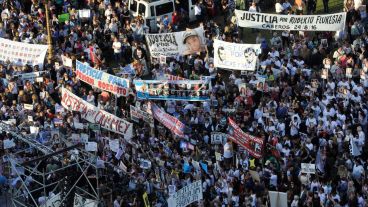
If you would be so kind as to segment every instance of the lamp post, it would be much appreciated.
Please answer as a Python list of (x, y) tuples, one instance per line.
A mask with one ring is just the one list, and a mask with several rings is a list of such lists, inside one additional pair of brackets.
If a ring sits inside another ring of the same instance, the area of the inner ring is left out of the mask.
[(48, 52), (48, 58), (47, 58), (49, 62), (50, 64), (53, 56), (53, 48), (51, 34), (49, 19), (49, 0), (45, 0), (45, 8), (46, 22), (47, 36)]

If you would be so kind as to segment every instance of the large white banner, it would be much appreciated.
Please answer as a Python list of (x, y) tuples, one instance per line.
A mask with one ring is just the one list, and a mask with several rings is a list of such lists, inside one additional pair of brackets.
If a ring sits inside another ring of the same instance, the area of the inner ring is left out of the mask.
[(168, 57), (174, 57), (179, 54), (184, 55), (192, 54), (200, 52), (205, 51), (204, 32), (202, 26), (197, 28), (179, 32), (170, 33), (150, 34), (146, 34), (146, 41), (150, 51), (151, 56), (159, 59), (160, 55)]
[(258, 54), (261, 54), (260, 44), (243, 44), (231, 43), (219, 40), (214, 40), (214, 66), (216, 67), (232, 69), (239, 70), (246, 70), (253, 71), (256, 69)]
[(261, 13), (257, 13), (240, 10), (235, 10), (235, 12), (239, 26), (259, 29), (274, 30), (285, 30), (308, 31), (334, 31), (343, 30), (345, 27), (346, 13), (344, 12), (332, 14), (320, 15), (282, 15)]
[(98, 124), (103, 128), (110, 131), (120, 134), (124, 135), (124, 138), (128, 140), (132, 137), (133, 125), (125, 120), (117, 117), (116, 116), (98, 108), (75, 95), (67, 89), (63, 88), (62, 91), (62, 100), (61, 102), (64, 108), (68, 109), (70, 111), (77, 111), (81, 113), (81, 117), (91, 123)]
[(19, 42), (8, 40), (9, 39), (0, 38), (0, 61), (4, 62), (9, 61), (13, 64), (20, 66), (23, 66), (27, 64), (32, 66), (37, 65), (42, 68), (43, 66), (44, 60), (48, 47), (47, 45), (33, 44), (31, 44)]
[(77, 78), (84, 82), (89, 84), (94, 87), (98, 88), (102, 90), (108, 91), (116, 95), (121, 96), (127, 96), (129, 93), (129, 79), (126, 79), (111, 75), (105, 72), (98, 70), (95, 69), (77, 60), (76, 63), (76, 74)]
[(169, 197), (168, 202), (168, 206), (171, 207), (184, 207), (196, 201), (203, 199), (202, 183), (200, 180), (184, 187), (179, 190)]
[(74, 207), (97, 207), (98, 205), (98, 201), (90, 199), (85, 198), (81, 196), (76, 193), (75, 192), (74, 203)]

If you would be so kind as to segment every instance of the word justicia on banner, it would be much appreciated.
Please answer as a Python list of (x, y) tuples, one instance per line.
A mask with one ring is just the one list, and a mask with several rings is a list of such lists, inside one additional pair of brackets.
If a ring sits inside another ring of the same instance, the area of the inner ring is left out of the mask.
[(239, 126), (237, 126), (235, 122), (230, 118), (228, 118), (229, 125), (230, 127), (229, 134), (228, 138), (244, 148), (254, 157), (257, 158), (262, 158), (263, 144), (264, 146), (263, 141), (261, 138), (255, 137), (242, 131)]
[(184, 137), (184, 133), (185, 125), (176, 118), (168, 114), (162, 110), (157, 106), (155, 104), (151, 104), (151, 108), (154, 118), (156, 119), (162, 124), (170, 130), (175, 134), (180, 137)]
[(276, 30), (291, 30), (314, 31), (340, 31), (345, 28), (346, 14), (345, 12), (337, 13), (333, 14), (319, 15), (282, 15), (261, 13), (257, 13), (239, 10), (234, 10), (240, 27), (247, 27), (259, 29)]
[(76, 63), (76, 74), (77, 78), (84, 82), (102, 90), (108, 91), (116, 95), (127, 96), (129, 93), (129, 80), (108, 74), (108, 73), (98, 70), (95, 69), (77, 60)]
[(129, 140), (132, 136), (133, 127), (132, 124), (123, 119), (121, 119), (112, 114), (100, 109), (89, 103), (83, 100), (68, 90), (64, 88), (62, 90), (62, 100), (61, 102), (63, 107), (71, 111), (76, 111), (81, 113), (81, 117), (91, 123), (100, 124), (102, 128), (123, 135), (125, 139)]

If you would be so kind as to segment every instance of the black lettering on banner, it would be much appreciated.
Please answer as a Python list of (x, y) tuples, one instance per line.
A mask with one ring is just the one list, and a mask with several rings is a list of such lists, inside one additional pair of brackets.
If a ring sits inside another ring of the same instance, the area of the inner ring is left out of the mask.
[(176, 40), (175, 35), (172, 33), (167, 33), (169, 34), (152, 35), (146, 35), (148, 41), (147, 42), (149, 46), (151, 46), (158, 43), (169, 43), (173, 45), (178, 46), (178, 44)]

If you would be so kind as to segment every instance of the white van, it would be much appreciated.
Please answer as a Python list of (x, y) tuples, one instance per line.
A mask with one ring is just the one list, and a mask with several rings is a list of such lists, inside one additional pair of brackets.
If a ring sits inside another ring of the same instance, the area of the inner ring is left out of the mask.
[[(175, 4), (175, 0), (129, 0), (129, 9), (131, 13), (134, 17), (141, 15), (145, 21), (145, 24), (151, 28), (151, 30), (156, 31), (157, 29), (157, 18), (163, 19), (164, 16), (167, 15), (171, 21), (172, 13), (176, 11)], [(190, 21), (195, 21), (194, 9), (194, 5), (196, 0), (182, 0), (185, 2), (182, 7), (189, 13), (189, 17)]]

